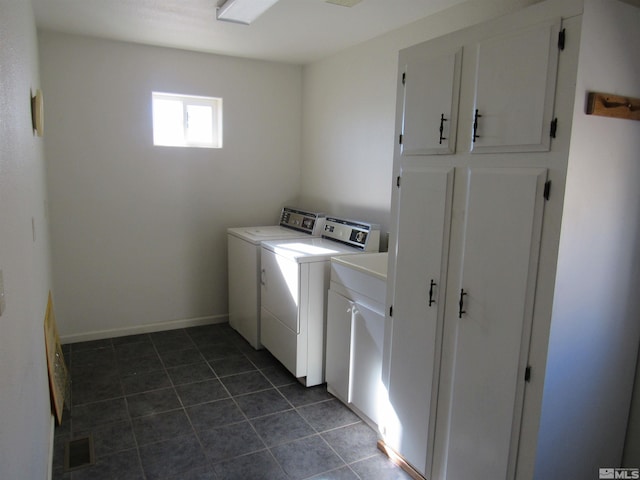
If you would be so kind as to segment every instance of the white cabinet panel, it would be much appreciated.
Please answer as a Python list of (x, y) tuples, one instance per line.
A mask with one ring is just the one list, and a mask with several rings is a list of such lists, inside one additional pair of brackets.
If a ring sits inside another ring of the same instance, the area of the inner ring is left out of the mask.
[(352, 404), (376, 424), (379, 423), (384, 406), (386, 396), (381, 383), (382, 362), (384, 331), (384, 314), (357, 303), (352, 311), (352, 332), (351, 375), (349, 399)]
[(443, 313), (445, 274), (454, 172), (452, 167), (406, 167), (401, 170), (401, 186), (398, 194), (397, 211), (396, 239), (392, 249), (395, 256), (395, 291), (393, 301), (392, 332), (389, 375), (389, 396), (390, 406), (395, 415), (391, 415), (385, 426), (387, 443), (400, 453), (417, 469), (423, 473), (427, 472), (427, 461), (433, 430), (430, 416), (432, 399), (435, 395), (438, 363), (437, 349), (439, 344), (439, 321)]
[(425, 59), (418, 56), (407, 55), (403, 74), (404, 92), (402, 155), (422, 155), (454, 152), (457, 126), (458, 96), (460, 77), (461, 50)]
[(477, 137), (472, 143), (472, 152), (507, 152), (548, 151), (550, 146), (550, 130), (554, 99), (558, 52), (557, 42), (560, 25), (560, 20), (505, 35), (490, 38), (477, 45), (477, 63), (475, 105), (477, 115), (472, 134)]
[(490, 169), (469, 169), (468, 191), (462, 255), (462, 270), (459, 280), (451, 279), (458, 288), (449, 287), (447, 321), (451, 339), (444, 347), (452, 361), (452, 372), (441, 372), (452, 392), (442, 392), (441, 401), (450, 407), (446, 420), (435, 428), (446, 430), (447, 479), (470, 479), (507, 478), (512, 441), (516, 447), (521, 413), (520, 391), (524, 384), (524, 368), (527, 356), (537, 269), (544, 199), (543, 192), (547, 173), (545, 169), (512, 168)]
[(354, 303), (330, 289), (328, 293), (327, 314), (327, 344), (326, 367), (326, 380), (328, 385), (341, 400), (347, 404), (350, 400), (349, 391), (351, 364), (352, 314), (354, 307)]

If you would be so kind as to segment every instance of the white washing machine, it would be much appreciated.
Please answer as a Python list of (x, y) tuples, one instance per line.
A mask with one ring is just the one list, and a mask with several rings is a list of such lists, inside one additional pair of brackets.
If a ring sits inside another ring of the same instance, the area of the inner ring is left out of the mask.
[(327, 294), (330, 278), (330, 259), (335, 256), (379, 251), (380, 230), (378, 225), (335, 218), (326, 218), (322, 238), (312, 238), (266, 241), (262, 243), (261, 262), (261, 342), (278, 360), (306, 386), (318, 385), (324, 382), (326, 316)]
[(260, 248), (263, 241), (270, 240), (304, 238), (321, 235), (324, 224), (324, 213), (310, 212), (285, 206), (280, 214), (280, 225), (231, 228), (227, 229), (228, 247), (228, 282), (229, 320), (230, 326), (240, 333), (254, 348), (258, 349), (262, 347), (260, 340)]

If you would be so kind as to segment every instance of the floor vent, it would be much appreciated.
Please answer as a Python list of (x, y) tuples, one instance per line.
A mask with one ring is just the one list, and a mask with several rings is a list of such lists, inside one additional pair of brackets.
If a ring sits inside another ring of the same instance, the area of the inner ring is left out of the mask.
[(65, 452), (64, 467), (65, 471), (70, 471), (93, 465), (95, 461), (93, 442), (92, 436), (90, 434), (89, 436), (81, 437), (68, 441), (65, 445)]

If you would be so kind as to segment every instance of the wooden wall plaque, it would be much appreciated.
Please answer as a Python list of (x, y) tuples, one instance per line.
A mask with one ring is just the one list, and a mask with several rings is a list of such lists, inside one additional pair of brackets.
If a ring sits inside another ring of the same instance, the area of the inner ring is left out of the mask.
[(636, 98), (610, 94), (594, 92), (589, 92), (587, 102), (587, 114), (594, 115), (617, 118), (635, 120), (640, 120), (640, 99)]

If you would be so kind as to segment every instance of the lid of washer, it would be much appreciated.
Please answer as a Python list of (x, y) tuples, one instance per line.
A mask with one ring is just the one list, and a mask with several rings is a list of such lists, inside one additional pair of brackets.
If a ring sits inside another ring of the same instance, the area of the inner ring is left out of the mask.
[(320, 236), (324, 225), (324, 214), (317, 212), (310, 212), (290, 207), (284, 207), (281, 213), (279, 225), (274, 225), (243, 227), (232, 227), (227, 229), (227, 233), (257, 245), (266, 240), (274, 240), (312, 236)]

